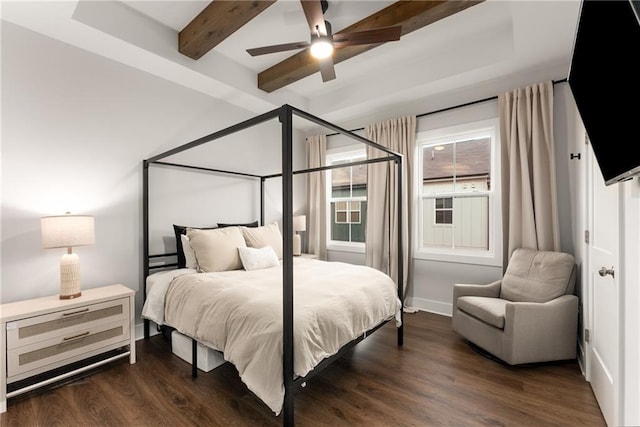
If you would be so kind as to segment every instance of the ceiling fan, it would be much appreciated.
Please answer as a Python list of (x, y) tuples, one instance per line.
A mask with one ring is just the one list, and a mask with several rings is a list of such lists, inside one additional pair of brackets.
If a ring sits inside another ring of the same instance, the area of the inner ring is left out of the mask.
[(349, 46), (380, 43), (400, 40), (402, 26), (400, 25), (356, 32), (333, 34), (331, 30), (331, 24), (324, 19), (324, 14), (328, 8), (328, 0), (300, 0), (310, 30), (311, 42), (295, 42), (247, 49), (248, 54), (254, 56), (299, 49), (309, 48), (311, 55), (318, 59), (319, 67), (323, 82), (329, 81), (336, 78), (333, 60), (333, 54), (334, 48), (341, 48)]

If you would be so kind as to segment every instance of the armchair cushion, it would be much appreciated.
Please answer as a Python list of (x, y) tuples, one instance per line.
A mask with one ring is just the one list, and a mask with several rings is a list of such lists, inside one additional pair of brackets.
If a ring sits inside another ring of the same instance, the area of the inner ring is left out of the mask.
[(505, 323), (505, 306), (509, 301), (498, 298), (471, 296), (458, 297), (457, 305), (458, 309), (465, 312), (470, 315), (488, 324), (500, 329), (504, 329)]
[(529, 249), (519, 248), (513, 252), (503, 279), (500, 294), (500, 298), (516, 302), (546, 302), (558, 297), (572, 292), (575, 281), (575, 274), (573, 270), (575, 266), (574, 256), (565, 253), (548, 251), (538, 251)]

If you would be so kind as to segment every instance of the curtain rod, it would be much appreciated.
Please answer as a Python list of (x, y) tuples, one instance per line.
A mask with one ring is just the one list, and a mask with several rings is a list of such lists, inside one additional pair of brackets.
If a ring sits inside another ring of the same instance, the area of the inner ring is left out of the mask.
[[(416, 118), (420, 118), (426, 116), (451, 110), (469, 106), (489, 101), (498, 99), (498, 95), (490, 97), (453, 106), (437, 110), (416, 115)], [(561, 83), (567, 82), (567, 78), (552, 81), (553, 85)], [(350, 132), (360, 131), (366, 129), (363, 127), (355, 129), (351, 129)], [(327, 137), (332, 136), (339, 135), (338, 133), (326, 134)]]

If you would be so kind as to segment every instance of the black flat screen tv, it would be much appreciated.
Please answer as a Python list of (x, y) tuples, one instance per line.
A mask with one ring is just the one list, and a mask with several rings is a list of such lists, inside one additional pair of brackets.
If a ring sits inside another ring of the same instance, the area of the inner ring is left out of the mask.
[(618, 0), (608, 1), (582, 0), (574, 42), (570, 68), (567, 80), (605, 183), (609, 185), (630, 179), (640, 173), (640, 65), (640, 0)]

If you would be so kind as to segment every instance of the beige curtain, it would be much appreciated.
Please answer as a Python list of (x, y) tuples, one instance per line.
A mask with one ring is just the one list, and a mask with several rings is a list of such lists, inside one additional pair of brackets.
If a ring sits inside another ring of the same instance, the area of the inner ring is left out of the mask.
[(504, 269), (513, 250), (520, 247), (544, 250), (560, 250), (553, 129), (553, 83), (548, 81), (498, 95), (498, 105), (500, 118), (503, 225), (503, 263)]
[[(308, 253), (317, 254), (319, 259), (326, 260), (327, 256), (326, 241), (326, 171), (308, 173), (307, 177), (308, 191), (307, 190), (308, 224), (307, 232), (308, 246)], [(311, 136), (307, 138), (307, 167), (312, 168), (326, 166), (326, 150), (327, 140), (326, 135)]]
[[(397, 178), (396, 167), (394, 162), (383, 162), (368, 165), (367, 196), (366, 251), (366, 264), (389, 274), (397, 283), (398, 273), (398, 255)], [(408, 116), (366, 126), (366, 137), (371, 140), (393, 151), (403, 155), (403, 165), (401, 177), (403, 193), (401, 197), (402, 215), (403, 267), (403, 287), (405, 295), (409, 276), (411, 237), (411, 228), (413, 188), (412, 182), (413, 170), (413, 162), (416, 134), (416, 116)], [(387, 154), (375, 148), (367, 147), (368, 159), (387, 156)]]

